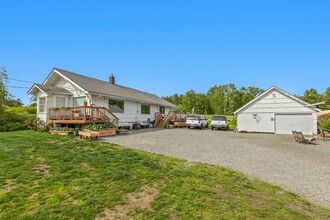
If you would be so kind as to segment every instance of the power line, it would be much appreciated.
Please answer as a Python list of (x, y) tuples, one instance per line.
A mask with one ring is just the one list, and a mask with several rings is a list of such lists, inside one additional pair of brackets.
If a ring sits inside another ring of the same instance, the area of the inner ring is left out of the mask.
[(26, 81), (27, 80), (22, 80), (18, 79), (8, 78), (10, 80), (23, 82), (30, 83), (34, 84), (34, 82)]
[(29, 89), (29, 87), (25, 87), (17, 86), (5, 86), (7, 87), (16, 88), (20, 88)]

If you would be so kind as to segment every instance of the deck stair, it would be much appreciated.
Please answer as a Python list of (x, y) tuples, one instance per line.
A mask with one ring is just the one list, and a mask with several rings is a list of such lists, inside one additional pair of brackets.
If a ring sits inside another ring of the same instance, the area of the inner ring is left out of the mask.
[(181, 127), (185, 126), (186, 116), (186, 114), (184, 113), (180, 113), (170, 112), (166, 115), (161, 114), (160, 112), (156, 112), (155, 115), (155, 120), (154, 127), (156, 128), (160, 128), (177, 127)]

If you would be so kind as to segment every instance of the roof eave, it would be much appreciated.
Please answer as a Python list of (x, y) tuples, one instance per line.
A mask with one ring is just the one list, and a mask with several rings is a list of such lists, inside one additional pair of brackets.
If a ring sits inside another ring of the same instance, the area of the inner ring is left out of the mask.
[[(272, 90), (277, 90), (279, 92), (284, 94), (298, 102), (299, 102), (304, 105), (309, 105), (310, 104), (296, 97), (285, 91), (280, 89), (275, 86), (272, 86), (272, 87), (268, 89), (263, 93), (258, 96), (243, 106), (234, 112), (234, 114), (236, 114), (240, 112), (250, 105), (258, 100), (267, 94)], [(315, 112), (320, 112), (321, 110), (315, 107), (308, 107), (310, 108), (313, 110), (317, 111)], [(307, 107), (309, 106), (305, 106)]]
[(169, 107), (173, 108), (178, 107), (170, 103), (171, 105), (166, 104), (166, 105), (162, 103), (162, 104), (155, 102), (148, 101), (146, 100), (130, 98), (122, 96), (118, 96), (102, 93), (94, 92), (90, 92), (90, 94), (95, 95), (102, 95), (108, 97), (114, 98), (118, 98), (126, 100), (135, 101), (148, 104), (153, 104), (162, 106), (167, 107)]

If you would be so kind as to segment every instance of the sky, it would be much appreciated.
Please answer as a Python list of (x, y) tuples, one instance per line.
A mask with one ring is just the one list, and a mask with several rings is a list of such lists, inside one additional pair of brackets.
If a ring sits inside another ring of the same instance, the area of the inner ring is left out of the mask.
[[(206, 93), (211, 86), (233, 83), (239, 88), (243, 86), (254, 86), (266, 89), (274, 85), (292, 94), (301, 95), (307, 89), (314, 88), (321, 92), (330, 86), (330, 1), (326, 0), (275, 0), (271, 1), (259, 0), (208, 0), (204, 1), (186, 0), (146, 1), (142, 0), (94, 1), (79, 0), (33, 1), (0, 0), (0, 25), (1, 29), (0, 40), (0, 65), (7, 69), (9, 78), (42, 83), (54, 67), (67, 70), (106, 81), (112, 72), (116, 78), (116, 83), (163, 96), (167, 96), (176, 93), (180, 94), (192, 89), (200, 93)], [(30, 99), (26, 88), (16, 88), (8, 87), (10, 93), (27, 105)], [(31, 83), (9, 80), (8, 86), (31, 87)]]

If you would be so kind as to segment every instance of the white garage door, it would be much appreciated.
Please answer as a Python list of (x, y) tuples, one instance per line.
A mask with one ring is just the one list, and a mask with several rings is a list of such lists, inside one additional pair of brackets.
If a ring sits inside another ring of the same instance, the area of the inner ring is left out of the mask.
[(303, 134), (311, 135), (313, 130), (313, 125), (312, 114), (307, 114), (289, 115), (291, 114), (286, 115), (278, 114), (280, 115), (275, 115), (275, 129), (277, 134), (291, 134), (292, 130), (299, 131), (303, 132)]

